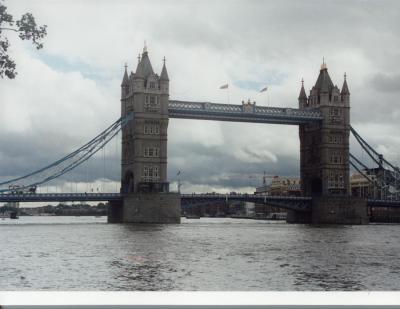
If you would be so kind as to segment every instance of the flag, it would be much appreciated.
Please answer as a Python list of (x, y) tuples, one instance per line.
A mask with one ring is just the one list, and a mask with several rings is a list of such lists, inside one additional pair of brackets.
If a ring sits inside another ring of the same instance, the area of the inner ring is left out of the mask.
[(220, 86), (220, 89), (227, 89), (228, 88), (228, 84), (227, 84)]
[(181, 174), (181, 171), (178, 171), (177, 176)]
[(260, 90), (260, 92), (264, 92), (267, 91), (268, 87), (267, 86), (265, 87), (264, 88)]

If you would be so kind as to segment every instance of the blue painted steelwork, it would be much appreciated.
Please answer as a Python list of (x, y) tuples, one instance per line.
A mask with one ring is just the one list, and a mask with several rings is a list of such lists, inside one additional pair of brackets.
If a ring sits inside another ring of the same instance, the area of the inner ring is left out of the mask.
[(169, 118), (197, 119), (225, 121), (262, 123), (279, 124), (297, 125), (305, 123), (314, 122), (323, 120), (322, 114), (317, 109), (304, 110), (289, 108), (284, 108), (260, 106), (256, 106), (256, 104), (246, 103), (239, 105), (224, 104), (205, 102), (195, 102), (171, 100), (170, 99), (168, 108)]
[(363, 162), (350, 153), (350, 159), (349, 163), (365, 178), (374, 186), (377, 192), (386, 200), (399, 199), (400, 197), (400, 169), (396, 166), (387, 160), (362, 138), (354, 128), (350, 127), (351, 132), (367, 155), (377, 164), (376, 168), (367, 167)]
[[(218, 201), (241, 201), (265, 204), (282, 208), (306, 212), (311, 210), (312, 197), (273, 196), (242, 194), (227, 195), (223, 194), (181, 194), (181, 204), (197, 204), (208, 203)], [(26, 193), (22, 194), (0, 194), (0, 202), (68, 202), (91, 201), (122, 201), (122, 194), (118, 193), (41, 193), (33, 194)], [(396, 200), (379, 200), (367, 199), (367, 206), (378, 207), (400, 207), (400, 201)]]
[(23, 194), (0, 194), (0, 202), (66, 202), (70, 201), (74, 202), (83, 201), (109, 201), (122, 200), (122, 197), (120, 193), (43, 193), (31, 194), (25, 193)]
[(305, 212), (311, 211), (312, 198), (310, 197), (277, 196), (257, 195), (249, 194), (230, 194), (226, 195), (222, 194), (181, 194), (181, 205), (192, 204), (207, 203), (215, 201), (237, 201), (252, 202), (261, 204), (265, 204), (282, 208), (287, 209)]

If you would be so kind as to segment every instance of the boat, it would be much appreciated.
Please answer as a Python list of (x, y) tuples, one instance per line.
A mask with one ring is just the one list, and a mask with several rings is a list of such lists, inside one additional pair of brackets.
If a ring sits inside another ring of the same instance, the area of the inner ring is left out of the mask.
[(192, 215), (186, 215), (186, 219), (200, 219), (200, 216), (191, 214)]

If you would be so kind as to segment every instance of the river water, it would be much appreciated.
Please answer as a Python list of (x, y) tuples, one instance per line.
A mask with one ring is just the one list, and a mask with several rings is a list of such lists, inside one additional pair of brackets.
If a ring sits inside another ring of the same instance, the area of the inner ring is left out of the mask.
[(287, 224), (283, 222), (224, 218), (182, 219), (181, 225), (141, 225), (107, 224), (105, 217), (21, 217), (17, 220), (0, 220), (0, 290), (23, 290), (146, 291), (150, 290), (201, 291), (221, 291), (332, 290), (400, 290), (400, 225), (336, 226), (316, 226)]

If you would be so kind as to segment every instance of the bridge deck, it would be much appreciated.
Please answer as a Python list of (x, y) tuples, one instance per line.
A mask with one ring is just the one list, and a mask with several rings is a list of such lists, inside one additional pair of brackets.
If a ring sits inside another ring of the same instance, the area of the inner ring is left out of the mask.
[[(309, 211), (312, 203), (312, 197), (275, 196), (258, 195), (250, 194), (181, 194), (181, 198), (182, 202), (195, 203), (209, 202), (213, 201), (230, 200), (242, 201), (260, 203), (272, 203), (280, 207), (305, 211)], [(35, 194), (25, 193), (23, 194), (0, 194), (0, 202), (65, 202), (70, 201), (74, 202), (83, 201), (113, 201), (122, 199), (122, 195), (119, 193), (37, 193)], [(379, 200), (367, 199), (367, 205), (373, 207), (400, 207), (400, 200)]]
[(24, 194), (0, 194), (0, 202), (59, 202), (70, 201), (74, 202), (81, 201), (110, 201), (123, 199), (122, 198), (120, 193), (40, 193), (32, 194), (26, 193)]
[(323, 118), (321, 114), (318, 110), (304, 110), (289, 108), (284, 108), (260, 106), (246, 104), (238, 105), (224, 104), (205, 102), (192, 102), (186, 101), (170, 100), (168, 108), (170, 118), (197, 119), (239, 122), (267, 123), (276, 124), (280, 124), (297, 125), (310, 122), (321, 121)]

